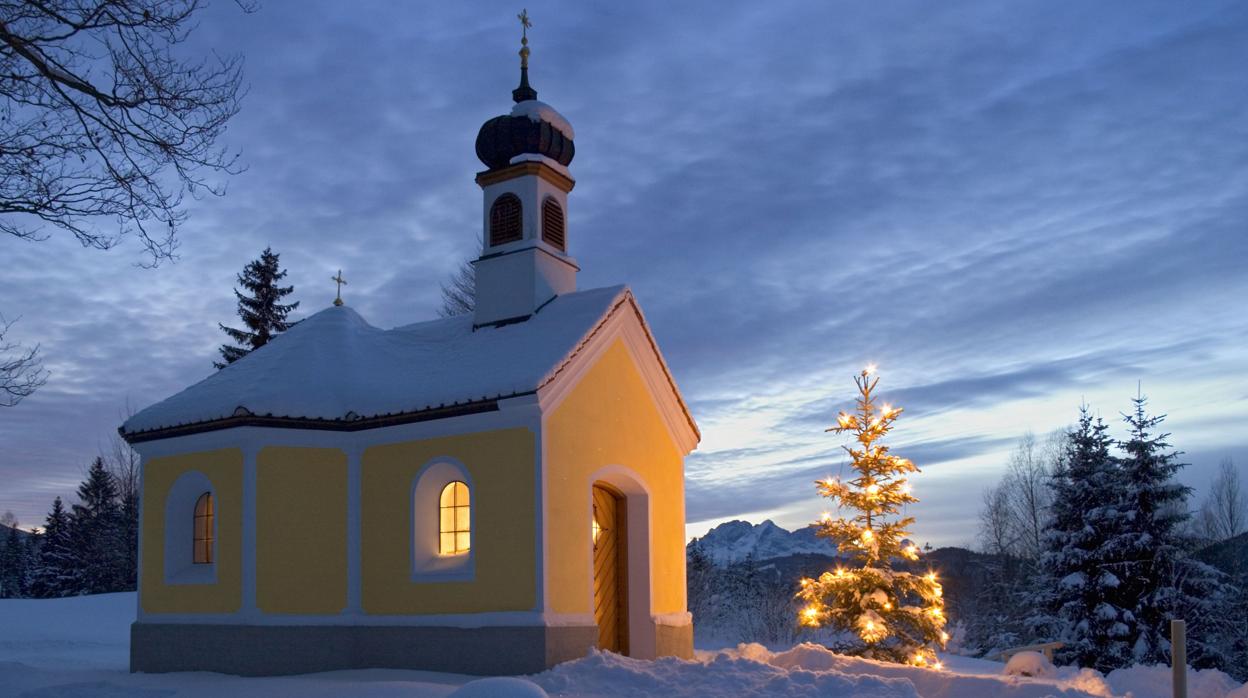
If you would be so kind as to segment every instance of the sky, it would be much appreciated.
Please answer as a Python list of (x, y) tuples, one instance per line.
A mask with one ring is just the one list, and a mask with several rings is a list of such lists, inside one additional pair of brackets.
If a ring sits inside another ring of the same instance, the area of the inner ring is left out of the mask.
[[(567, 235), (582, 289), (627, 282), (633, 288), (703, 436), (686, 465), (688, 534), (737, 518), (799, 528), (827, 509), (812, 481), (845, 470), (844, 439), (823, 431), (854, 396), (852, 377), (869, 362), (879, 366), (881, 396), (906, 409), (890, 437), (894, 452), (915, 461), (915, 538), (934, 544), (973, 544), (981, 492), (999, 479), (1020, 436), (1069, 426), (1085, 402), (1124, 435), (1120, 416), (1140, 388), (1190, 465), (1180, 475), (1199, 502), (1221, 458), (1248, 468), (1248, 32), (1248, 5), (1237, 2), (552, 3), (529, 0), (532, 85), (577, 129)], [(134, 240), (106, 252), (83, 248), (58, 230), (37, 244), (0, 236), (0, 312), (17, 322), (9, 339), (40, 345), (51, 379), (36, 395), (0, 413), (0, 512), (11, 509), (25, 526), (41, 525), (54, 496), (68, 498), (127, 410), (145, 407), (208, 375), (235, 314), (234, 276), (267, 245), (279, 252), (302, 317), (329, 306), (340, 267), (349, 282), (343, 297), (376, 327), (391, 327), (434, 317), (443, 280), (480, 249), (480, 202), (473, 143), (481, 123), (508, 110), (518, 71), (518, 7), (502, 3), (267, 2), (251, 15), (222, 0), (204, 10), (187, 50), (244, 55), (248, 93), (221, 144), (239, 153), (247, 170), (228, 179), (226, 195), (190, 201), (177, 261), (147, 270)]]

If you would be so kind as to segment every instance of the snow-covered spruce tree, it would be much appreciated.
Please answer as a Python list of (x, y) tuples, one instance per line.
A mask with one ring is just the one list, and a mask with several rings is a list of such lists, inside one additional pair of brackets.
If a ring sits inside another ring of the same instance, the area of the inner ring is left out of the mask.
[(1132, 661), (1143, 663), (1164, 663), (1169, 661), (1169, 620), (1182, 617), (1188, 624), (1189, 662), (1195, 666), (1225, 666), (1229, 660), (1231, 631), (1226, 611), (1233, 605), (1236, 592), (1224, 574), (1187, 556), (1183, 547), (1182, 526), (1189, 516), (1186, 502), (1191, 490), (1173, 479), (1184, 465), (1166, 441), (1169, 435), (1155, 433), (1164, 416), (1148, 416), (1145, 396), (1134, 398), (1134, 412), (1122, 415), (1129, 428), (1128, 439), (1119, 442), (1124, 508), (1129, 514), (1120, 544), (1123, 559), (1120, 565), (1124, 601), (1131, 604), (1137, 622), (1132, 640)]
[(695, 628), (705, 635), (710, 636), (717, 620), (715, 617), (718, 607), (716, 596), (719, 586), (720, 572), (708, 554), (703, 550), (699, 540), (695, 539), (686, 548), (687, 607), (693, 617)]
[(0, 552), (0, 598), (22, 598), (26, 596), (28, 591), (26, 583), (28, 562), (27, 555), (27, 547), (20, 535), (15, 521), (11, 527), (5, 527), (5, 539), (4, 547)]
[(938, 667), (935, 650), (947, 641), (941, 586), (933, 572), (922, 575), (894, 569), (895, 560), (918, 560), (918, 546), (903, 542), (914, 517), (898, 517), (902, 506), (917, 501), (904, 475), (919, 471), (911, 461), (891, 454), (881, 441), (903, 409), (875, 405), (874, 390), (878, 382), (870, 367), (854, 378), (859, 391), (855, 414), (841, 412), (831, 432), (853, 434), (856, 444), (844, 446), (850, 456), (856, 476), (847, 481), (831, 478), (816, 483), (820, 494), (835, 501), (839, 508), (853, 511), (853, 516), (835, 519), (826, 514), (819, 523), (818, 535), (831, 538), (854, 566), (825, 572), (816, 579), (803, 578), (798, 595), (806, 604), (798, 616), (802, 625), (809, 627), (828, 627), (853, 635), (836, 650), (873, 659)]
[(244, 324), (244, 329), (236, 329), (219, 324), (220, 329), (227, 334), (234, 343), (222, 345), (219, 350), (225, 362), (213, 362), (216, 368), (221, 369), (267, 343), (275, 336), (287, 330), (291, 325), (286, 319), (288, 314), (299, 306), (299, 302), (284, 304), (280, 301), (293, 291), (293, 286), (277, 286), (278, 282), (285, 278), (287, 271), (279, 268), (279, 254), (266, 247), (260, 258), (249, 263), (237, 277), (237, 281), (249, 294), (245, 295), (237, 289), (233, 290), (238, 300), (238, 313)]
[(32, 595), (39, 598), (47, 598), (67, 596), (78, 593), (81, 585), (82, 563), (73, 546), (70, 532), (71, 520), (64, 508), (61, 499), (57, 497), (45, 521), (45, 527), (38, 555), (34, 565), (31, 586)]
[(79, 504), (73, 504), (70, 529), (72, 545), (82, 564), (81, 584), (77, 592), (89, 594), (121, 591), (127, 574), (124, 568), (126, 557), (122, 521), (116, 486), (110, 473), (105, 469), (102, 459), (97, 457), (90, 468), (87, 477), (78, 488)]
[(1137, 630), (1134, 609), (1121, 588), (1122, 539), (1126, 518), (1121, 496), (1123, 485), (1120, 469), (1111, 451), (1113, 443), (1103, 419), (1093, 418), (1087, 406), (1082, 406), (1078, 426), (1071, 430), (1065, 451), (1051, 479), (1052, 498), (1050, 523), (1034, 584), (1031, 605), (1036, 611), (1026, 622), (1032, 632), (1039, 640), (1061, 640), (1066, 646), (1058, 652), (1059, 661), (1106, 670), (1129, 664), (1131, 639)]

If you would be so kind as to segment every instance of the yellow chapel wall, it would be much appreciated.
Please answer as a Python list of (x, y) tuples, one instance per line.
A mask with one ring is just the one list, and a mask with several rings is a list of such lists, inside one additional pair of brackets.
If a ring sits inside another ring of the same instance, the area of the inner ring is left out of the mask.
[(338, 614), (347, 606), (347, 456), (341, 449), (301, 447), (267, 447), (259, 450), (256, 466), (256, 604), (265, 613), (292, 614)]
[[(513, 428), (373, 446), (364, 451), (361, 466), (361, 603), (366, 614), (442, 614), (532, 610), (537, 606), (536, 527), (536, 434), (528, 428)], [(413, 534), (411, 514), (414, 480), (423, 467), (441, 458), (465, 466), (473, 486), (470, 497), (473, 514), (471, 543), (474, 557), (474, 570), (471, 581), (412, 581)]]
[[(155, 458), (143, 462), (142, 518), (142, 559), (140, 605), (145, 613), (230, 613), (240, 610), (242, 598), (242, 567), (243, 455), (241, 449), (231, 448)], [(179, 477), (194, 470), (200, 472), (213, 484), (216, 525), (215, 565), (217, 574), (213, 583), (167, 584), (165, 580), (166, 500), (172, 487)]]
[(615, 340), (544, 423), (546, 483), (546, 580), (550, 610), (557, 613), (592, 614), (590, 520), (591, 474), (607, 466), (624, 466), (640, 478), (649, 495), (650, 527), (651, 613), (656, 615), (686, 611), (683, 460), (638, 369), (622, 340)]

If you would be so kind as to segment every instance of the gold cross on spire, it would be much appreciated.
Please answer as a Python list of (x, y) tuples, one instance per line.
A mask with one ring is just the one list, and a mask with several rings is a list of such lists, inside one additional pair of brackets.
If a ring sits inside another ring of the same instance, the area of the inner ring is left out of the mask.
[(522, 26), (522, 47), (520, 51), (521, 61), (522, 68), (527, 68), (527, 63), (529, 54), (529, 50), (527, 44), (527, 29), (533, 26), (525, 8), (517, 16)]
[(522, 43), (527, 45), (527, 28), (531, 28), (533, 26), (529, 17), (527, 14), (527, 9), (523, 9), (521, 13), (516, 16), (518, 18), (522, 26)]
[(337, 283), (337, 296), (333, 304), (336, 306), (342, 306), (344, 303), (341, 297), (341, 287), (348, 284), (344, 277), (343, 279), (341, 268), (335, 276), (330, 278)]

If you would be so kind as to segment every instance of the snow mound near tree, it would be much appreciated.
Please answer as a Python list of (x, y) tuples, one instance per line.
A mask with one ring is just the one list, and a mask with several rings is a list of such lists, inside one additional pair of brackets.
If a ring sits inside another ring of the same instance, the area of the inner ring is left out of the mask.
[(955, 657), (945, 659), (951, 665), (941, 670), (888, 663), (837, 654), (820, 645), (804, 643), (782, 652), (772, 652), (758, 644), (746, 644), (719, 653), (725, 656), (737, 656), (768, 664), (790, 671), (834, 672), (840, 675), (864, 677), (869, 676), (908, 682), (924, 698), (1045, 698), (1052, 696), (1059, 698), (1107, 698), (1113, 694), (1099, 673), (1089, 670), (1068, 670), (1067, 674), (1047, 680), (1002, 676), (1000, 663), (971, 661), (965, 664)]
[(548, 698), (548, 694), (540, 687), (530, 681), (521, 678), (509, 677), (494, 677), (471, 681), (450, 694), (447, 698)]
[(608, 653), (594, 651), (586, 658), (562, 664), (531, 678), (552, 695), (608, 697), (701, 698), (713, 696), (796, 698), (814, 696), (842, 696), (856, 698), (920, 698), (914, 687), (909, 681), (872, 676), (851, 676), (835, 672), (785, 669), (749, 658), (721, 653), (702, 661), (687, 661), (668, 657), (651, 661), (639, 660)]
[[(1146, 666), (1139, 665), (1128, 668), (1111, 671), (1106, 677), (1115, 695), (1132, 694), (1133, 698), (1172, 698), (1172, 675), (1170, 667), (1161, 665)], [(1189, 667), (1187, 674), (1188, 698), (1248, 698), (1248, 685), (1242, 686), (1227, 674), (1213, 669), (1198, 670)]]
[[(125, 592), (55, 599), (0, 599), (0, 661), (18, 662), (29, 666), (56, 669), (71, 664), (78, 668), (103, 668), (128, 670), (130, 625), (135, 619), (137, 605), (135, 592)], [(2, 689), (4, 682), (0, 680), (0, 695), (5, 695)]]
[(1013, 655), (1006, 664), (1003, 673), (1012, 676), (1043, 677), (1053, 676), (1055, 669), (1051, 662), (1040, 652), (1030, 651), (1023, 651)]

